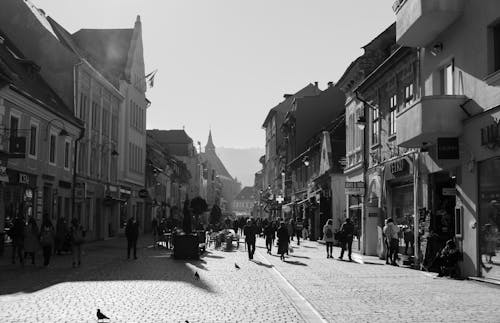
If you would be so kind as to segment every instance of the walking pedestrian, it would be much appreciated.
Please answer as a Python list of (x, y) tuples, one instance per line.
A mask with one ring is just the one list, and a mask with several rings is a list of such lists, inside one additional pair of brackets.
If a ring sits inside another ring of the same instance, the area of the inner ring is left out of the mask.
[(9, 232), (9, 234), (12, 240), (12, 264), (15, 264), (15, 259), (17, 255), (22, 266), (24, 264), (23, 252), (24, 246), (25, 224), (21, 216), (17, 215), (13, 222), (12, 226)]
[(348, 255), (349, 261), (352, 261), (352, 245), (354, 233), (354, 226), (350, 218), (347, 218), (342, 225), (340, 230), (341, 234), (341, 253), (339, 259), (343, 259), (344, 252), (347, 250), (348, 251)]
[(64, 245), (67, 233), (68, 230), (66, 221), (63, 217), (59, 217), (56, 223), (55, 237), (54, 254), (60, 255), (61, 253), (64, 249)]
[(82, 244), (83, 246), (85, 236), (85, 232), (83, 228), (80, 224), (77, 218), (73, 218), (71, 222), (71, 230), (70, 228), (71, 236), (71, 244), (73, 259), (72, 266), (74, 269), (77, 265), (80, 266), (81, 264)]
[(289, 235), (291, 241), (293, 241), (293, 237), (295, 232), (295, 227), (293, 219), (290, 219), (288, 222), (287, 227), (288, 231), (288, 235)]
[(127, 259), (130, 259), (130, 252), (132, 248), (133, 250), (134, 259), (137, 259), (137, 243), (139, 232), (139, 225), (134, 215), (128, 221), (126, 226), (125, 233), (127, 240)]
[(273, 226), (271, 222), (269, 222), (264, 229), (264, 234), (267, 251), (268, 255), (272, 253), (272, 248), (273, 242), (275, 238), (275, 231)]
[(49, 265), (52, 252), (55, 242), (55, 230), (53, 225), (49, 218), (44, 218), (40, 234), (40, 241), (43, 251), (44, 266), (46, 267)]
[[(327, 258), (333, 258), (332, 254), (334, 238), (334, 235), (333, 220), (329, 218), (323, 228), (323, 239), (325, 242), (326, 246)], [(350, 259), (350, 254), (349, 257)]]
[(245, 237), (245, 241), (247, 245), (248, 257), (249, 255), (249, 260), (252, 260), (255, 252), (255, 248), (257, 229), (255, 225), (252, 221), (251, 219), (248, 219), (246, 224), (243, 229)]
[(388, 251), (386, 255), (386, 264), (389, 264), (389, 260), (391, 265), (398, 266), (396, 261), (398, 256), (399, 240), (398, 234), (399, 232), (399, 227), (395, 225), (392, 218), (388, 218), (384, 227), (383, 232), (386, 238), (386, 244), (388, 247)]
[(35, 266), (35, 256), (40, 244), (38, 239), (39, 235), (39, 230), (36, 221), (33, 217), (29, 217), (28, 224), (26, 228), (26, 233), (24, 239), (24, 256), (25, 260), (28, 256), (31, 256), (31, 264)]
[(303, 227), (303, 223), (302, 220), (298, 220), (295, 225), (295, 232), (297, 239), (297, 245), (300, 245), (300, 238), (302, 234)]
[(278, 242), (278, 252), (280, 255), (280, 259), (284, 262), (285, 258), (284, 254), (288, 252), (289, 240), (288, 230), (286, 226), (285, 222), (281, 222), (279, 228), (277, 232)]
[(158, 243), (159, 225), (156, 217), (153, 217), (151, 224), (152, 230), (153, 243), (153, 247), (156, 248), (158, 244)]

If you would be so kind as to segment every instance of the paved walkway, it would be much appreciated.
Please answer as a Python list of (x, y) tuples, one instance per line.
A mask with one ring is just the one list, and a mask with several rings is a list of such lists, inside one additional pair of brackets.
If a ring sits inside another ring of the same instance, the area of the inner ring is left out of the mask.
[[(95, 313), (98, 307), (115, 322), (233, 322), (452, 322), (500, 322), (500, 287), (471, 281), (460, 281), (444, 278), (434, 279), (435, 275), (410, 269), (387, 266), (376, 257), (364, 257), (353, 253), (354, 263), (326, 258), (325, 246), (316, 242), (304, 241), (297, 247), (293, 241), (294, 251), (284, 263), (275, 255), (267, 255), (260, 238), (254, 261), (249, 261), (243, 245), (239, 249), (228, 252), (209, 248), (208, 253), (198, 261), (173, 260), (170, 250), (149, 248), (145, 243), (140, 247), (138, 260), (125, 260), (125, 239), (115, 239), (86, 245), (82, 267), (71, 269), (71, 255), (56, 256), (49, 268), (27, 265), (23, 268), (9, 264), (6, 257), (0, 259), (0, 322), (96, 322)], [(194, 280), (194, 272), (199, 272), (201, 280)], [(334, 256), (338, 255), (339, 249), (334, 247)], [(235, 263), (241, 268), (236, 270)]]

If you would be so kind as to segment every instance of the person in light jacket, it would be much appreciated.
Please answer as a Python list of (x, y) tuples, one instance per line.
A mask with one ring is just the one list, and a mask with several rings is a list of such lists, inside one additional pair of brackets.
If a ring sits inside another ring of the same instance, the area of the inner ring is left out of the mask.
[(326, 246), (327, 258), (333, 258), (332, 254), (334, 239), (334, 235), (333, 220), (329, 219), (326, 223), (323, 228), (323, 239), (325, 242)]

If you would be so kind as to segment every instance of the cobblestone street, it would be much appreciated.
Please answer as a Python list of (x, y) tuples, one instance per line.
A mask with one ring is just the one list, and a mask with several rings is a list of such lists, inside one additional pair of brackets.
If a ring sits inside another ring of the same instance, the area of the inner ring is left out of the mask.
[[(434, 279), (434, 275), (413, 270), (382, 265), (376, 258), (354, 255), (355, 263), (326, 259), (323, 246), (318, 243), (306, 241), (299, 247), (293, 242), (295, 252), (290, 254), (286, 262), (281, 262), (277, 256), (264, 254), (263, 241), (259, 239), (255, 262), (248, 261), (243, 245), (236, 251), (228, 252), (211, 249), (200, 261), (174, 260), (166, 250), (146, 247), (144, 237), (138, 260), (125, 260), (125, 239), (115, 239), (86, 245), (82, 267), (71, 269), (71, 255), (56, 256), (48, 268), (7, 264), (9, 249), (0, 263), (0, 322), (96, 322), (95, 313), (98, 307), (115, 322), (232, 322), (319, 322), (323, 319), (329, 322), (385, 322), (389, 321), (408, 322), (498, 322), (500, 288), (481, 283), (443, 279)], [(199, 272), (200, 281), (194, 280), (194, 272)], [(242, 268), (235, 269), (234, 262)]]

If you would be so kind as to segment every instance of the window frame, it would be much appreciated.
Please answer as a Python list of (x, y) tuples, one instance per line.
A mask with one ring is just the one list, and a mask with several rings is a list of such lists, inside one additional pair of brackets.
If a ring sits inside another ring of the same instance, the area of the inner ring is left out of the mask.
[(396, 116), (398, 109), (397, 93), (394, 93), (390, 98), (389, 108), (388, 121), (388, 134), (390, 138), (396, 135), (397, 130), (396, 121)]
[[(455, 76), (454, 59), (451, 59), (451, 60), (447, 62), (439, 68), (440, 88), (440, 95), (455, 95)], [(451, 93), (448, 93), (449, 90), (451, 90)], [(447, 82), (450, 80), (451, 78), (451, 82)]]
[[(48, 152), (48, 164), (54, 166), (58, 165), (57, 164), (57, 132), (53, 129), (51, 128), (49, 133), (48, 140), (49, 149)], [(54, 142), (53, 151), (52, 150), (52, 138), (54, 138)], [(53, 156), (53, 160), (52, 162), (52, 158)]]
[[(40, 134), (39, 130), (40, 128), (39, 121), (37, 120), (31, 119), (33, 120), (30, 120), (29, 143), (28, 150), (28, 157), (36, 160), (38, 156), (38, 148), (39, 134)], [(36, 129), (35, 136), (34, 153), (32, 155), (32, 146), (33, 142), (32, 133), (33, 128), (35, 128)]]
[(376, 108), (371, 108), (371, 114), (372, 118), (371, 123), (372, 127), (371, 128), (370, 138), (371, 140), (371, 146), (379, 145), (381, 140), (380, 135), (380, 119), (381, 121), (380, 113), (380, 109)]
[(71, 140), (69, 139), (65, 139), (64, 142), (64, 159), (63, 163), (64, 169), (69, 171), (70, 169), (71, 151)]

